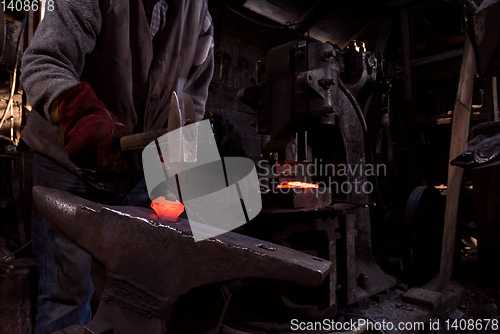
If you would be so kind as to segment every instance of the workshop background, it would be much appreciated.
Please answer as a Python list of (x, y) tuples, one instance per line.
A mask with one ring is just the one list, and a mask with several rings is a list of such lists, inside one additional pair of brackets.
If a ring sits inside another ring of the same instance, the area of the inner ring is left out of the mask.
[[(349, 304), (349, 297), (340, 307), (366, 308), (400, 296), (410, 288), (424, 285), (438, 275), (442, 243), (431, 245), (430, 240), (441, 240), (443, 233), (450, 153), (451, 133), (467, 34), (472, 31), (473, 14), (483, 0), (314, 0), (209, 0), (209, 10), (214, 21), (215, 71), (210, 85), (205, 117), (211, 121), (221, 156), (247, 156), (257, 163), (270, 155), (262, 149), (271, 138), (259, 123), (266, 107), (245, 96), (243, 89), (258, 85), (259, 64), (273, 48), (294, 41), (330, 43), (338, 56), (344, 50), (364, 49), (376, 62), (377, 77), (358, 99), (366, 122), (373, 160), (387, 165), (387, 175), (378, 179), (379, 191), (374, 216), (371, 221), (373, 246), (383, 249), (376, 257), (384, 270), (398, 278), (397, 282), (383, 292)], [(0, 321), (0, 333), (31, 333), (35, 314), (37, 274), (30, 248), (31, 178), (33, 152), (19, 142), (20, 133), (32, 110), (19, 84), (20, 60), (42, 16), (40, 12), (25, 12), (6, 9), (0, 23), (0, 195)], [(500, 232), (499, 227), (483, 216), (487, 212), (498, 218), (491, 206), (498, 206), (500, 192), (489, 189), (499, 184), (494, 169), (481, 173), (465, 170), (459, 193), (456, 246), (453, 252), (454, 280), (449, 305), (439, 312), (431, 305), (432, 316), (442, 319), (490, 319), (499, 317), (500, 283), (497, 266), (500, 253), (495, 244)], [(499, 119), (497, 77), (474, 75), (470, 127)], [(405, 253), (410, 247), (397, 244), (393, 241), (410, 232), (414, 248), (412, 254)], [(345, 72), (340, 76), (347, 82), (357, 75), (355, 64), (352, 73)], [(407, 301), (398, 300), (396, 308), (408, 308)], [(487, 222), (481, 233), (478, 228), (478, 218)], [(328, 146), (341, 145), (333, 142), (321, 144)]]

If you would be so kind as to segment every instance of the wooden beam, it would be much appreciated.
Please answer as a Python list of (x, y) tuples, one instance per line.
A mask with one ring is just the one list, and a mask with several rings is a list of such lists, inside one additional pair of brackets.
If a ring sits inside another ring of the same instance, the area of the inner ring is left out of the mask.
[[(265, 0), (247, 0), (243, 6), (267, 18), (284, 25), (288, 22), (293, 24), (298, 23), (301, 17), (285, 10), (284, 9)], [(309, 36), (319, 41), (324, 42), (331, 41), (335, 41), (335, 37), (329, 33), (321, 29), (312, 26), (309, 30)]]
[(300, 19), (300, 17), (281, 8), (267, 1), (257, 0), (247, 0), (243, 6), (265, 17), (281, 24), (286, 24), (286, 22), (295, 23)]
[[(474, 81), (476, 70), (476, 59), (471, 41), (467, 38), (464, 49), (464, 53), (461, 68), (457, 98), (454, 109), (449, 160), (450, 161), (462, 153), (468, 139), (469, 126), (471, 110)], [(448, 174), (445, 218), (444, 225), (440, 270), (438, 280), (438, 285), (441, 289), (447, 281), (448, 282), (452, 275), (454, 264), (454, 260), (457, 220), (459, 208), (459, 202), (464, 170), (461, 168), (449, 165)]]
[(318, 18), (320, 18), (325, 6), (326, 0), (317, 0), (300, 18), (297, 22), (297, 25), (293, 28), (300, 33), (304, 33), (308, 31), (316, 22)]
[(411, 63), (411, 67), (414, 67), (430, 63), (448, 59), (458, 57), (463, 55), (464, 50), (465, 49), (461, 48), (460, 49), (454, 50), (447, 52), (442, 53), (427, 57), (412, 60), (410, 63)]

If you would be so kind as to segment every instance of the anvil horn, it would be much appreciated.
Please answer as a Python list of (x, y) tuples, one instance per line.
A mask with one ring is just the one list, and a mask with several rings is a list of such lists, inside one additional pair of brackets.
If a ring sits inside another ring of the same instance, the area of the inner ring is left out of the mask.
[[(199, 242), (194, 241), (188, 220), (180, 219), (174, 223), (160, 221), (154, 212), (145, 208), (109, 206), (94, 203), (63, 191), (36, 186), (33, 190), (34, 199), (38, 209), (54, 226), (71, 240), (91, 254), (104, 265), (108, 274), (108, 283), (103, 295), (107, 294), (96, 316), (103, 319), (101, 307), (106, 307), (106, 300), (114, 300), (115, 304), (128, 303), (115, 294), (112, 281), (119, 282), (120, 290), (141, 290), (141, 296), (148, 294), (161, 305), (154, 309), (159, 311), (142, 311), (166, 321), (171, 305), (177, 298), (198, 286), (246, 277), (252, 277), (293, 282), (309, 286), (318, 286), (330, 271), (332, 263), (291, 249), (235, 233), (230, 232)], [(122, 323), (119, 327), (126, 328)]]

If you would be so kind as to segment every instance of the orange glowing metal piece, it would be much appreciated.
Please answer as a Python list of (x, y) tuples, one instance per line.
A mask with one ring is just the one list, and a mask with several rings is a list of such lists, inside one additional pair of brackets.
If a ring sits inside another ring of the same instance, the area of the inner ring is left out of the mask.
[(184, 210), (184, 205), (178, 201), (172, 201), (166, 200), (164, 196), (160, 196), (151, 203), (151, 206), (161, 220), (170, 221), (176, 221), (179, 216)]
[(280, 185), (279, 184), (277, 188), (318, 188), (320, 187), (316, 184), (309, 183), (297, 181), (290, 181), (288, 182)]

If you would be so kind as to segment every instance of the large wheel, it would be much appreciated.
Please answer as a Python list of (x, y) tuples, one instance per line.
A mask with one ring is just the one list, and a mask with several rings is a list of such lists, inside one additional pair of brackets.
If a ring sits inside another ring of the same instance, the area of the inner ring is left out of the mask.
[(444, 200), (439, 191), (433, 187), (423, 186), (419, 186), (413, 190), (407, 202), (404, 217), (404, 242), (407, 256), (403, 257), (404, 272), (411, 280), (420, 281), (428, 280), (438, 273), (439, 269), (442, 240), (445, 208)]

